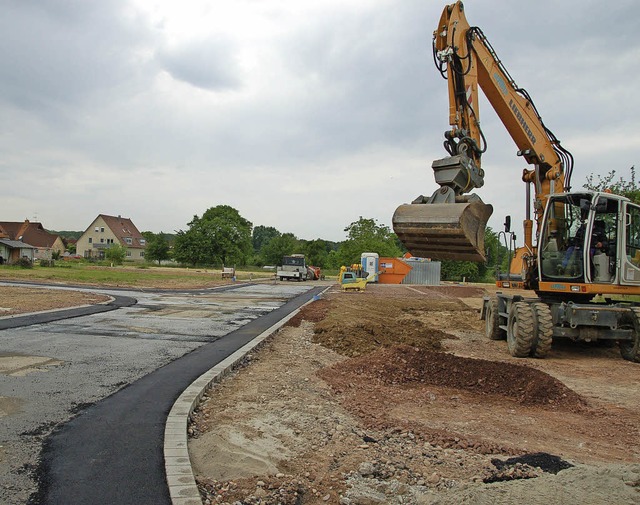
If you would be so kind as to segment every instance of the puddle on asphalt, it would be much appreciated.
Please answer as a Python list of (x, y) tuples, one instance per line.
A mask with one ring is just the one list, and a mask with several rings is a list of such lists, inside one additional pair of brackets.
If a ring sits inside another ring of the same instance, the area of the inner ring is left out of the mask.
[(13, 397), (8, 397), (0, 396), (0, 418), (18, 413), (22, 410), (22, 405), (26, 402), (22, 399)]
[(2, 354), (0, 357), (0, 374), (8, 376), (19, 377), (27, 375), (31, 373), (40, 372), (47, 372), (52, 367), (62, 365), (63, 361), (47, 357), (25, 355), (13, 354)]
[(246, 304), (248, 303), (228, 304), (204, 307), (195, 307), (192, 305), (172, 305), (164, 307), (143, 307), (139, 314), (146, 315), (151, 315), (155, 317), (166, 317), (190, 319), (215, 318), (241, 312), (269, 312), (279, 307), (278, 303), (263, 303)]

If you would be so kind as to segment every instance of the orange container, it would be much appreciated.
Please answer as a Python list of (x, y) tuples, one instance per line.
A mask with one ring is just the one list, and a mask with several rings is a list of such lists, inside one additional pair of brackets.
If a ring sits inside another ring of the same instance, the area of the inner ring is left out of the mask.
[(406, 276), (412, 269), (411, 266), (400, 258), (379, 258), (379, 270), (380, 272), (378, 282), (382, 284), (400, 284)]

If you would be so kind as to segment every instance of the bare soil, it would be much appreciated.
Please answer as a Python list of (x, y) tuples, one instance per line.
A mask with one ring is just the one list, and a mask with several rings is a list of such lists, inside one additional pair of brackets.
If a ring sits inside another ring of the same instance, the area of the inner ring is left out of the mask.
[(485, 339), (484, 322), (479, 319), (482, 295), (493, 287), (446, 286), (436, 287), (369, 285), (364, 293), (343, 293), (333, 287), (322, 299), (308, 305), (261, 349), (252, 355), (235, 375), (208, 391), (191, 424), (189, 449), (204, 503), (278, 504), (479, 503), (570, 503), (591, 504), (640, 502), (640, 365), (622, 360), (617, 348), (557, 342), (546, 360), (520, 359), (509, 357), (505, 342)]
[(109, 296), (100, 294), (85, 292), (44, 288), (38, 287), (26, 287), (0, 286), (0, 317), (49, 310), (96, 304), (105, 302), (111, 299)]

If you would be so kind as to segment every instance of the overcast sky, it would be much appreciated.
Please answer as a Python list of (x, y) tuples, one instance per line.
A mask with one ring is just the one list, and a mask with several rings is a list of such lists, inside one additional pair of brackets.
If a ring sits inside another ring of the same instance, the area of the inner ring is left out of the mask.
[[(434, 66), (431, 53), (431, 37), (446, 3), (429, 0), (182, 0), (0, 0), (0, 175), (0, 221), (39, 220), (49, 230), (84, 230), (99, 213), (130, 217), (141, 231), (168, 232), (185, 228), (193, 216), (219, 204), (231, 205), (255, 225), (273, 226), (304, 239), (344, 240), (344, 228), (362, 216), (390, 226), (395, 208), (421, 194), (430, 195), (436, 188), (430, 162), (446, 155), (441, 143), (449, 122), (446, 84)], [(529, 90), (547, 126), (576, 157), (572, 188), (580, 188), (588, 175), (614, 170), (628, 179), (630, 165), (637, 164), (640, 147), (640, 108), (637, 97), (640, 85), (640, 1), (577, 0), (522, 2), (507, 0), (469, 0), (464, 4), (468, 21), (483, 30), (518, 85)], [(515, 155), (517, 149), (485, 99), (479, 111), (489, 147), (482, 160), (487, 180), (478, 194), (496, 210), (489, 224), (499, 230), (506, 214), (512, 214), (517, 231), (524, 216), (524, 185), (519, 178), (526, 163)]]

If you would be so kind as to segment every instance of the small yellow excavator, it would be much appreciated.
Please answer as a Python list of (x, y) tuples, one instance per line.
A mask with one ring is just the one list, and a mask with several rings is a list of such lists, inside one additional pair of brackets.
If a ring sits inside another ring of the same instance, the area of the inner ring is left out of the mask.
[[(517, 154), (532, 167), (523, 169), (522, 180), (526, 186), (526, 218), (524, 222), (524, 246), (515, 249), (508, 273), (498, 275), (497, 285), (507, 291), (484, 299), (482, 315), (486, 322), (486, 335), (492, 339), (506, 338), (510, 354), (519, 357), (544, 357), (550, 351), (552, 338), (561, 337), (585, 341), (608, 340), (618, 341), (622, 357), (640, 363), (640, 303), (629, 301), (629, 295), (640, 296), (640, 207), (624, 197), (604, 192), (570, 192), (573, 157), (545, 125), (529, 94), (514, 82), (480, 28), (470, 26), (466, 19), (463, 3), (459, 1), (445, 7), (433, 37), (433, 53), (437, 68), (448, 83), (450, 129), (446, 131), (444, 145), (449, 156), (433, 162), (432, 166), (439, 189), (429, 197), (419, 196), (410, 204), (401, 205), (393, 214), (393, 229), (412, 255), (436, 259), (485, 261), (484, 232), (493, 208), (469, 192), (484, 185), (484, 171), (481, 167), (481, 158), (486, 149), (486, 141), (480, 126), (478, 111), (478, 88), (481, 88), (517, 146)], [(513, 288), (532, 290), (532, 297), (507, 292)], [(513, 237), (506, 220), (505, 236)], [(532, 211), (535, 215), (536, 231), (534, 240)]]

